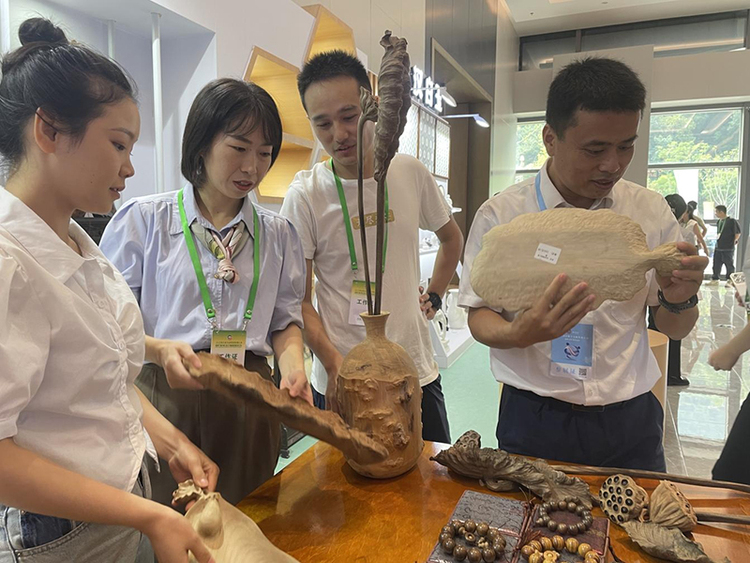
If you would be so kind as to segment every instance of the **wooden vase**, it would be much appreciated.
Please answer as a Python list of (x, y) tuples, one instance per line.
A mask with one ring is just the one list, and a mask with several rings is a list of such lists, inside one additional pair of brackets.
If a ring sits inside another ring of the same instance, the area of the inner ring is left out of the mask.
[(421, 390), (418, 373), (415, 364), (403, 348), (386, 337), (386, 323), (390, 313), (385, 312), (379, 315), (362, 314), (366, 330), (366, 339), (353, 348), (345, 358), (339, 371), (336, 390), (340, 413), (345, 422), (351, 426), (362, 431), (387, 448), (389, 455), (385, 460), (363, 465), (348, 458), (349, 465), (360, 474), (368, 477), (381, 479), (394, 477), (403, 474), (414, 466), (423, 449), (421, 414)]

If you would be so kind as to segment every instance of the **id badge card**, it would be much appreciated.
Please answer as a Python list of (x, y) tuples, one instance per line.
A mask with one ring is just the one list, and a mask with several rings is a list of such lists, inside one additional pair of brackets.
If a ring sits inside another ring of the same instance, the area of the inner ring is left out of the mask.
[(554, 377), (571, 377), (577, 380), (585, 381), (592, 377), (593, 373), (594, 332), (592, 324), (578, 324), (564, 335), (555, 339), (551, 343), (551, 352), (550, 375)]
[[(352, 286), (350, 300), (349, 318), (348, 321), (350, 325), (360, 326), (364, 326), (364, 321), (359, 314), (368, 312), (367, 303), (366, 281), (354, 280)], [(374, 296), (375, 290), (375, 283), (370, 282), (371, 292)]]
[(238, 330), (233, 331), (227, 330), (217, 330), (212, 333), (211, 348), (211, 353), (232, 361), (244, 366), (246, 347), (246, 331)]

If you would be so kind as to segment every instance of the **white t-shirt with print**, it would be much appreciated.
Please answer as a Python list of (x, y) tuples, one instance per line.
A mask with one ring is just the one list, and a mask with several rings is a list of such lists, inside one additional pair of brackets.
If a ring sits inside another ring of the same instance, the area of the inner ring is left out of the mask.
[[(421, 162), (411, 156), (398, 154), (394, 157), (387, 174), (389, 205), (393, 219), (388, 225), (388, 242), (383, 287), (382, 310), (390, 312), (386, 330), (388, 338), (402, 346), (415, 362), (422, 386), (429, 384), (439, 376), (430, 337), (428, 321), (419, 306), (419, 228), (435, 232), (449, 222), (451, 214), (450, 209), (434, 179)], [(329, 338), (343, 356), (365, 338), (365, 328), (348, 323), (353, 280), (365, 280), (358, 217), (357, 180), (341, 179), (352, 224), (352, 232), (359, 265), (357, 272), (352, 272), (347, 235), (335, 180), (328, 160), (296, 175), (285, 197), (281, 212), (297, 229), (302, 242), (305, 259), (312, 260), (317, 283), (315, 287), (316, 307)], [(376, 182), (372, 178), (364, 181), (364, 205), (366, 215), (376, 211)], [(312, 386), (323, 394), (327, 386), (327, 373), (317, 356), (313, 363)], [(374, 282), (376, 230), (375, 225), (367, 227), (370, 271)]]

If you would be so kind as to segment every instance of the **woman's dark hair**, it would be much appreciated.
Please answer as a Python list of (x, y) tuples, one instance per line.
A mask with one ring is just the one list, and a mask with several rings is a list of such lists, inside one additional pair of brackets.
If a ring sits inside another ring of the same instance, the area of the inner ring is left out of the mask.
[(571, 63), (564, 67), (554, 79), (548, 93), (546, 112), (546, 122), (562, 140), (567, 127), (574, 126), (575, 115), (578, 109), (597, 112), (611, 111), (620, 113), (629, 112), (644, 112), (646, 97), (646, 89), (636, 73), (627, 65), (614, 59), (599, 57), (590, 57)]
[(182, 174), (193, 186), (200, 187), (205, 181), (205, 169), (204, 160), (218, 134), (244, 136), (251, 134), (257, 127), (261, 127), (266, 142), (272, 146), (272, 166), (278, 156), (282, 142), (282, 125), (276, 104), (270, 95), (261, 87), (251, 82), (228, 78), (220, 78), (210, 82), (199, 92), (190, 109), (183, 136), (181, 167)]
[(22, 46), (2, 57), (2, 78), (0, 82), (0, 153), (5, 159), (5, 165), (14, 170), (25, 155), (24, 130), (26, 125), (39, 109), (44, 111), (46, 120), (58, 131), (69, 135), (78, 141), (83, 137), (90, 122), (102, 115), (105, 105), (115, 103), (125, 98), (135, 99), (135, 86), (124, 70), (114, 61), (82, 45), (69, 43), (63, 31), (45, 18), (30, 18), (21, 24), (18, 34)]
[(687, 211), (688, 207), (684, 199), (678, 194), (672, 194), (665, 196), (665, 198), (673, 213), (675, 218), (679, 220), (682, 215)]
[(313, 83), (328, 80), (342, 76), (354, 78), (361, 87), (371, 92), (371, 86), (367, 72), (363, 64), (354, 56), (344, 50), (334, 50), (320, 53), (311, 58), (304, 66), (297, 78), (298, 89), (303, 105), (306, 110), (305, 99), (305, 92)]
[(688, 203), (687, 201), (688, 215), (689, 219), (693, 220), (694, 218), (694, 213), (697, 207), (697, 202), (695, 201), (689, 201)]

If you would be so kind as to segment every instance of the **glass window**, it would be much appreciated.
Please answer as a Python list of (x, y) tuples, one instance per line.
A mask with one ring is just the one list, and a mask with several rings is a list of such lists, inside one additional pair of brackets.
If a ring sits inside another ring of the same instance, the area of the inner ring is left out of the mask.
[[(743, 128), (743, 113), (740, 108), (691, 111), (652, 112), (649, 145), (648, 187), (663, 195), (678, 193), (687, 201), (697, 201), (696, 215), (704, 219), (708, 230), (704, 238), (710, 252), (715, 245), (717, 236), (714, 208), (717, 204), (726, 205), (729, 217), (739, 217), (739, 208), (741, 144)], [(706, 271), (710, 272), (712, 267), (710, 263)]]
[(728, 51), (744, 48), (746, 17), (744, 12), (724, 13), (635, 23), (588, 30), (582, 30), (582, 51), (591, 51), (645, 45), (654, 45), (654, 57), (694, 54), (703, 52)]
[(546, 150), (543, 143), (542, 132), (544, 125), (544, 121), (534, 121), (532, 122), (520, 122), (517, 126), (517, 148), (516, 153), (517, 157), (516, 170), (538, 170), (543, 165), (547, 158)]
[(524, 37), (520, 39), (521, 58), (520, 65), (520, 70), (541, 69), (545, 69), (552, 68), (553, 59), (554, 55), (572, 53), (576, 52), (576, 31), (565, 32), (534, 36)]
[(742, 109), (727, 109), (686, 112), (652, 113), (649, 149), (649, 164), (654, 165), (665, 163), (689, 163), (738, 162), (741, 158), (741, 135)]
[(654, 57), (674, 56), (708, 52), (738, 50), (743, 48), (747, 23), (747, 10), (657, 20), (585, 29), (580, 29), (580, 45), (577, 45), (576, 30), (520, 37), (520, 51), (519, 70), (551, 68), (555, 55), (646, 45), (654, 45)]

